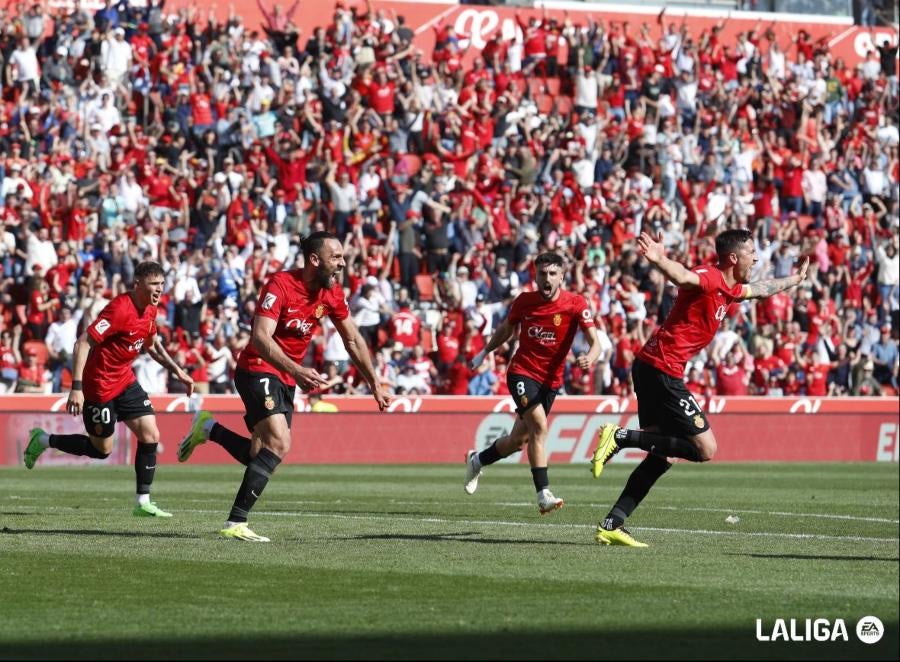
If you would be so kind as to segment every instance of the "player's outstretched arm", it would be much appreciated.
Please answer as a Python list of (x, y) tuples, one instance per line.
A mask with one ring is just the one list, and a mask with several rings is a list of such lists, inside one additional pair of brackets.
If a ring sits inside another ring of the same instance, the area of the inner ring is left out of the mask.
[(304, 390), (310, 390), (326, 384), (328, 382), (314, 369), (301, 366), (288, 357), (275, 341), (273, 337), (277, 327), (277, 320), (272, 318), (258, 315), (254, 318), (251, 336), (251, 343), (262, 358), (271, 365), (291, 375)]
[(492, 335), (484, 349), (474, 356), (470, 362), (470, 368), (474, 370), (478, 368), (483, 362), (487, 355), (499, 348), (511, 338), (515, 330), (515, 325), (510, 323), (508, 319), (505, 319)]
[(680, 263), (666, 257), (662, 234), (655, 238), (643, 231), (638, 239), (638, 245), (642, 254), (653, 264), (671, 281), (680, 287), (697, 287), (700, 283), (699, 276)]
[(803, 259), (800, 265), (797, 273), (787, 277), (782, 278), (759, 281), (744, 285), (740, 299), (757, 299), (766, 298), (780, 292), (800, 284), (807, 278), (810, 260), (808, 256)]
[(382, 386), (377, 376), (365, 341), (351, 317), (340, 320), (332, 320), (339, 334), (352, 361), (367, 383), (382, 412), (390, 405), (391, 396)]
[(165, 368), (169, 372), (175, 375), (176, 379), (184, 384), (187, 388), (187, 396), (190, 397), (193, 392), (194, 381), (184, 369), (175, 362), (168, 353), (163, 344), (159, 335), (155, 336), (153, 344), (147, 350), (148, 355)]
[(73, 352), (72, 385), (66, 406), (67, 412), (74, 416), (80, 415), (83, 407), (84, 397), (82, 390), (82, 382), (84, 369), (91, 349), (95, 343), (85, 330), (76, 341)]

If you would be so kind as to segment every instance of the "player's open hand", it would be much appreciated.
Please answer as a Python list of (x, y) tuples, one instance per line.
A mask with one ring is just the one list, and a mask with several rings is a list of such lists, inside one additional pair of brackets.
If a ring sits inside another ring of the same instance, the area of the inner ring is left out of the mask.
[(798, 275), (800, 279), (800, 283), (806, 280), (808, 276), (808, 271), (810, 263), (810, 256), (805, 256), (801, 262), (798, 271)]
[(84, 399), (84, 393), (80, 390), (71, 390), (67, 401), (66, 408), (67, 412), (73, 416), (78, 416), (82, 414)]
[(316, 370), (312, 368), (303, 367), (299, 367), (293, 375), (296, 381), (304, 391), (308, 391), (316, 389), (327, 384), (327, 380)]
[(638, 245), (641, 252), (649, 261), (655, 263), (662, 259), (665, 255), (665, 249), (663, 243), (663, 237), (661, 232), (656, 239), (646, 232), (642, 232), (638, 240)]
[(385, 411), (392, 401), (391, 395), (379, 384), (373, 390), (373, 396), (378, 404), (380, 411)]

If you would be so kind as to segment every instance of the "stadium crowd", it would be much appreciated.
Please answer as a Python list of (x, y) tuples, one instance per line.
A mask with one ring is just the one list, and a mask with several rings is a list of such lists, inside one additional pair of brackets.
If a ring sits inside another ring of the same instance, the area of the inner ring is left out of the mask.
[[(161, 261), (169, 285), (160, 325), (173, 358), (190, 370), (200, 392), (229, 393), (236, 355), (247, 342), (258, 289), (270, 273), (297, 265), (300, 234), (328, 229), (344, 240), (346, 293), (355, 319), (372, 348), (380, 377), (396, 393), (504, 394), (504, 354), (471, 373), (465, 360), (480, 350), (517, 293), (531, 286), (533, 260), (543, 249), (561, 252), (569, 262), (568, 289), (583, 293), (594, 308), (604, 351), (594, 370), (567, 368), (567, 393), (628, 395), (632, 357), (672, 307), (675, 291), (636, 251), (635, 237), (643, 230), (662, 234), (672, 257), (692, 266), (714, 260), (713, 235), (731, 226), (753, 229), (760, 257), (755, 278), (787, 276), (801, 254), (813, 256), (814, 276), (806, 289), (736, 306), (713, 343), (690, 367), (685, 380), (698, 395), (894, 394), (898, 386), (898, 121), (897, 38), (878, 44), (858, 66), (848, 65), (801, 29), (787, 42), (762, 23), (732, 40), (721, 39), (724, 22), (701, 34), (663, 13), (648, 23), (519, 17), (520, 37), (508, 42), (495, 35), (479, 53), (448, 24), (436, 24), (434, 52), (421, 52), (402, 16), (336, 2), (332, 23), (305, 34), (295, 24), (302, 7), (261, 4), (265, 25), (245, 25), (240, 15), (189, 8), (170, 13), (162, 0), (140, 7), (110, 0), (95, 13), (76, 3), (70, 11), (24, 2), (0, 9), (3, 98), (0, 107), (0, 262), (0, 391), (54, 392), (67, 388), (74, 339), (114, 295), (125, 290), (140, 259)], [(308, 357), (330, 380), (326, 393), (364, 393), (337, 334), (327, 324)], [(135, 371), (147, 392), (179, 392), (160, 366), (142, 354)]]

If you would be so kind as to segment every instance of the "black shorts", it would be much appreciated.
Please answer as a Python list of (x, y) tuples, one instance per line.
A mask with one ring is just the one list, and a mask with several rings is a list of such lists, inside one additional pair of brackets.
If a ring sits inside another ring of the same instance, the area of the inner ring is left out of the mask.
[(639, 420), (642, 430), (655, 426), (663, 433), (689, 437), (702, 433), (710, 428), (707, 418), (697, 402), (687, 389), (683, 380), (675, 378), (636, 358), (632, 367), (632, 376), (638, 403)]
[(82, 415), (85, 429), (89, 435), (104, 438), (112, 436), (115, 430), (115, 426), (118, 421), (127, 421), (154, 414), (152, 404), (148, 396), (136, 380), (130, 384), (123, 392), (108, 402), (101, 403), (85, 400)]
[(237, 370), (234, 379), (235, 387), (244, 405), (246, 413), (244, 417), (248, 430), (252, 432), (256, 424), (267, 417), (277, 414), (284, 414), (290, 428), (294, 406), (294, 398), (296, 387), (286, 385), (274, 374)]
[(525, 412), (538, 404), (542, 404), (545, 414), (549, 414), (558, 391), (529, 377), (515, 374), (507, 374), (507, 385), (512, 398), (516, 404), (516, 411), (521, 419)]

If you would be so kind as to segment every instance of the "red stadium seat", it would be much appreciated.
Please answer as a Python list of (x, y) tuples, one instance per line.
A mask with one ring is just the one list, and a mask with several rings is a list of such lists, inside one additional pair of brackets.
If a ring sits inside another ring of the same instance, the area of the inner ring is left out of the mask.
[(546, 93), (551, 95), (556, 96), (560, 94), (560, 88), (561, 84), (559, 78), (549, 77), (544, 80)]
[(555, 97), (557, 115), (569, 115), (572, 111), (573, 105), (573, 101), (571, 97), (563, 95)]
[(553, 98), (547, 95), (540, 95), (535, 100), (537, 108), (539, 114), (546, 116), (552, 112), (553, 108)]
[(544, 93), (544, 84), (542, 78), (535, 77), (528, 79), (528, 88), (530, 92), (531, 97), (534, 99), (538, 97)]
[(433, 277), (429, 274), (417, 274), (415, 277), (415, 286), (418, 293), (418, 297), (420, 301), (434, 301), (434, 284)]

